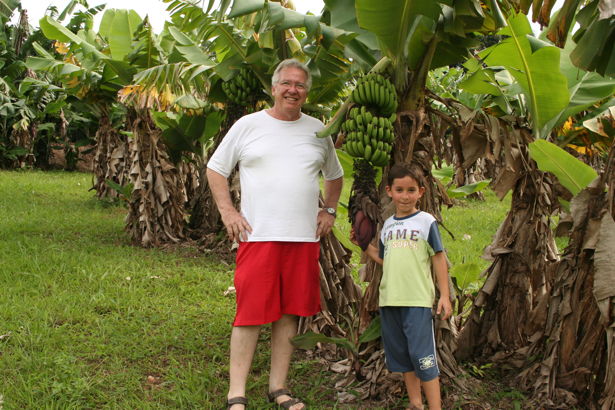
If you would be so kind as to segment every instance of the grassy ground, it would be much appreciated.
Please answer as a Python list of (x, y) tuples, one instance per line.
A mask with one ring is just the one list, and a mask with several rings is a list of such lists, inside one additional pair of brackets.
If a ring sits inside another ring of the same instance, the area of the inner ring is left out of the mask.
[[(226, 390), (227, 358), (227, 340), (233, 315), (233, 297), (222, 294), (232, 283), (232, 267), (190, 248), (182, 248), (166, 251), (131, 247), (123, 230), (124, 208), (106, 206), (92, 198), (90, 175), (82, 174), (0, 171), (0, 178), (0, 336), (0, 393), (6, 409), (33, 408), (163, 408), (220, 407)], [(258, 407), (264, 407), (266, 355), (263, 347), (255, 359), (255, 377), (250, 385), (251, 396)], [(333, 398), (333, 391), (315, 389), (305, 398), (326, 403)], [(299, 363), (292, 372), (305, 373), (306, 363)]]
[(452, 208), (442, 209), (443, 225), (440, 230), (445, 248), (451, 264), (450, 273), (461, 287), (464, 293), (475, 293), (484, 280), (484, 270), (489, 267), (490, 262), (481, 258), (484, 248), (490, 244), (500, 224), (504, 219), (510, 207), (510, 194), (501, 201), (490, 191), (484, 191), (485, 201), (471, 199), (457, 200)]
[[(234, 311), (233, 297), (223, 293), (232, 283), (232, 266), (220, 262), (214, 255), (200, 253), (190, 246), (165, 250), (131, 247), (123, 230), (125, 210), (119, 206), (110, 206), (93, 199), (89, 174), (38, 171), (18, 172), (0, 171), (0, 349), (0, 408), (57, 409), (108, 408), (134, 409), (177, 408), (221, 408), (227, 387), (228, 336)], [(444, 211), (445, 224), (458, 238), (455, 242), (445, 235), (444, 240), (453, 261), (477, 260), (509, 205), (490, 199), (487, 203), (466, 201), (463, 206)], [(318, 403), (317, 408), (336, 408), (333, 378), (321, 363), (303, 358), (294, 362), (291, 371), (291, 388), (309, 403)], [(248, 392), (253, 408), (267, 408), (266, 399), (268, 356), (266, 343), (259, 343)], [(260, 338), (266, 342), (269, 333), (266, 329)], [(462, 240), (464, 234), (472, 235), (470, 239)]]

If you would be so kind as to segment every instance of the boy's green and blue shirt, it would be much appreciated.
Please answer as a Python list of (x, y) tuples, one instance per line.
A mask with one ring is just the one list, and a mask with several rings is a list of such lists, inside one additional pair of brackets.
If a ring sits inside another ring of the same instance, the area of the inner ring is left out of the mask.
[(432, 307), (435, 299), (435, 287), (431, 272), (431, 258), (434, 254), (442, 251), (443, 247), (436, 220), (431, 214), (419, 211), (406, 217), (400, 218), (393, 216), (386, 220), (381, 231), (379, 249), (380, 256), (383, 260), (383, 275), (379, 290), (379, 306)]

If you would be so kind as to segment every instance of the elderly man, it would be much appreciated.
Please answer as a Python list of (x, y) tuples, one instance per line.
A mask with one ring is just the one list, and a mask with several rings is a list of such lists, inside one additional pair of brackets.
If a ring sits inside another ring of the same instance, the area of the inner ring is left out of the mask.
[[(333, 226), (342, 185), (343, 172), (331, 140), (314, 137), (323, 126), (322, 122), (301, 112), (311, 84), (311, 76), (306, 66), (293, 58), (281, 62), (273, 73), (272, 82), (273, 107), (242, 117), (233, 125), (208, 163), (207, 178), (230, 239), (239, 242), (236, 260), (235, 282), (237, 307), (230, 343), (230, 384), (227, 399), (227, 409), (247, 408), (246, 383), (262, 324), (272, 323), (271, 344), (271, 366), (269, 380), (269, 399), (286, 409), (297, 410), (306, 408), (305, 404), (292, 396), (285, 386), (293, 349), (290, 339), (297, 334), (298, 316), (311, 316), (320, 311), (319, 260), (319, 237), (328, 234)], [(230, 197), (228, 178), (237, 163), (239, 167), (241, 187), (241, 211), (235, 210)], [(324, 207), (319, 209), (319, 175), (324, 177)]]

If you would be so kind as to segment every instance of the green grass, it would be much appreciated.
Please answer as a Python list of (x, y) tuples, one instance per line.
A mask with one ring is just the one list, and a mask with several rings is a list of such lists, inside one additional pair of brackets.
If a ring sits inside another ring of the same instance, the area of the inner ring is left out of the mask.
[[(93, 197), (90, 174), (38, 171), (16, 172), (0, 171), (0, 351), (0, 408), (58, 409), (109, 408), (128, 409), (221, 408), (228, 384), (228, 339), (234, 311), (234, 298), (222, 294), (232, 284), (233, 266), (223, 263), (213, 255), (186, 245), (165, 250), (132, 247), (124, 230), (125, 209), (98, 201)], [(485, 267), (489, 264), (479, 258), (508, 209), (507, 201), (500, 203), (488, 192), (486, 202), (465, 200), (443, 214), (445, 225), (457, 236), (455, 242), (444, 232), (443, 237), (453, 264), (475, 261)], [(290, 372), (290, 386), (298, 396), (320, 408), (336, 408), (335, 376), (320, 362), (298, 351)], [(269, 362), (268, 346), (269, 332), (267, 327), (262, 333), (248, 385), (248, 394), (253, 408), (272, 408), (265, 400)], [(469, 240), (462, 240), (464, 233), (471, 235)], [(348, 225), (340, 229), (347, 234)], [(364, 404), (371, 409), (379, 406)]]
[[(221, 407), (227, 390), (228, 337), (234, 312), (234, 298), (222, 294), (232, 283), (233, 267), (187, 246), (171, 250), (145, 249), (131, 246), (123, 229), (125, 209), (106, 206), (92, 197), (90, 175), (55, 172), (0, 172), (0, 337), (0, 393), (6, 409), (165, 408)], [(290, 378), (322, 379), (321, 385), (308, 383), (297, 387), (309, 400), (334, 405), (333, 385), (319, 373), (323, 366), (304, 361), (293, 365)], [(258, 407), (267, 407), (265, 397), (268, 362), (267, 343), (260, 343), (249, 387), (250, 400)], [(269, 335), (265, 330), (261, 338), (266, 341)]]
[(442, 239), (449, 258), (453, 264), (476, 263), (481, 270), (486, 269), (490, 263), (481, 258), (484, 248), (491, 243), (497, 230), (510, 208), (510, 193), (502, 201), (498, 200), (494, 193), (489, 190), (484, 190), (485, 201), (470, 199), (457, 200), (454, 207), (442, 209), (443, 225), (454, 235), (453, 239), (445, 229), (441, 228)]

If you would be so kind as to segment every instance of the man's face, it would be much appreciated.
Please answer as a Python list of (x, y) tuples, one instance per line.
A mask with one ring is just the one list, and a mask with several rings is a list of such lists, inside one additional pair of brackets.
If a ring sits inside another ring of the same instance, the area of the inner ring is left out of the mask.
[(300, 111), (302, 106), (305, 102), (307, 97), (307, 76), (303, 70), (295, 67), (288, 67), (280, 70), (279, 80), (272, 88), (272, 94), (274, 98), (274, 106), (284, 111), (292, 112), (296, 112)]

